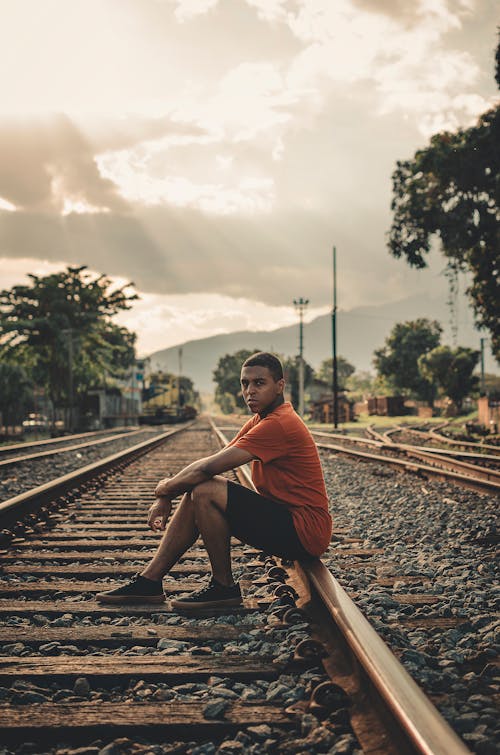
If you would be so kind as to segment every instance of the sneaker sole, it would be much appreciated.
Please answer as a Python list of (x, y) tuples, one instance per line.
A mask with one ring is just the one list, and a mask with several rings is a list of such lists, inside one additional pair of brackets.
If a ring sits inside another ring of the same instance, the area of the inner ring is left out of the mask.
[(239, 598), (215, 601), (194, 602), (178, 600), (173, 600), (169, 603), (173, 609), (180, 609), (184, 611), (195, 611), (199, 609), (220, 609), (228, 607), (243, 607), (243, 601)]
[(95, 599), (97, 602), (109, 604), (157, 604), (165, 602), (165, 595), (151, 596), (112, 596), (104, 594), (96, 594)]

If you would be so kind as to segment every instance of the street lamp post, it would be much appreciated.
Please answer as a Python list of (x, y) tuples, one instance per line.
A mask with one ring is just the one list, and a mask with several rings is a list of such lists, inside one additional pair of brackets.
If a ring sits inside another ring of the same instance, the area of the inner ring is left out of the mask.
[(303, 316), (309, 302), (310, 300), (301, 298), (293, 301), (295, 308), (299, 315), (299, 365), (298, 363), (299, 371), (299, 414), (302, 418), (304, 414), (304, 371), (303, 348)]

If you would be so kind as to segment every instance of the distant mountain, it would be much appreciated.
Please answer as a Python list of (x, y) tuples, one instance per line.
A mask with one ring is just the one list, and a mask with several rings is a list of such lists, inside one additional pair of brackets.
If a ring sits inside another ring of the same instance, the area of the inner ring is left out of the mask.
[[(445, 302), (426, 296), (415, 296), (407, 299), (378, 306), (358, 307), (348, 311), (339, 311), (337, 315), (337, 353), (350, 361), (358, 370), (373, 370), (372, 359), (374, 350), (381, 347), (395, 323), (425, 317), (438, 320), (444, 328), (442, 342), (451, 343), (449, 312)], [(287, 356), (298, 354), (298, 324), (269, 331), (239, 331), (191, 341), (154, 352), (150, 356), (152, 369), (162, 369), (177, 373), (178, 369), (178, 348), (182, 346), (182, 372), (193, 380), (197, 389), (202, 392), (213, 392), (212, 373), (220, 356), (242, 349), (257, 349), (273, 351)], [(304, 358), (315, 368), (326, 358), (332, 355), (331, 315), (323, 315), (304, 325)], [(473, 327), (472, 315), (468, 311), (459, 318), (458, 344), (479, 349), (480, 335)], [(498, 373), (498, 367), (488, 352), (486, 363), (487, 371)]]

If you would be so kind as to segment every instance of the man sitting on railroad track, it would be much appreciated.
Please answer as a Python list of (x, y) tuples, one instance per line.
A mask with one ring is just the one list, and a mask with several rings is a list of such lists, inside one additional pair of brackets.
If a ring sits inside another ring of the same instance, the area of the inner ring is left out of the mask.
[[(260, 352), (245, 360), (241, 372), (242, 395), (253, 416), (223, 450), (189, 465), (173, 477), (161, 480), (155, 490), (156, 500), (149, 510), (148, 525), (154, 531), (165, 531), (156, 553), (144, 570), (122, 587), (95, 595), (101, 603), (157, 603), (165, 601), (162, 579), (201, 535), (210, 560), (212, 577), (208, 585), (187, 597), (170, 601), (173, 609), (190, 610), (239, 606), (241, 602), (240, 586), (232, 578), (230, 540), (232, 536), (269, 554), (292, 560), (320, 556), (329, 546), (332, 528), (325, 485), (317, 448), (309, 431), (290, 403), (284, 400), (283, 392), (285, 383), (280, 359), (270, 353)], [(252, 461), (252, 478), (257, 492), (226, 479), (220, 474)], [(173, 500), (181, 493), (182, 498), (167, 528)]]

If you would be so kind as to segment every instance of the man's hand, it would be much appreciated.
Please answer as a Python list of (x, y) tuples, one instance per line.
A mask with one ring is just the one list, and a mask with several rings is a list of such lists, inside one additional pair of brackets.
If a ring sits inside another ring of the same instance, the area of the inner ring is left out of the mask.
[(148, 513), (148, 525), (152, 530), (156, 532), (165, 530), (166, 524), (172, 508), (172, 501), (166, 497), (158, 497), (156, 501), (151, 506)]
[(167, 486), (170, 481), (170, 478), (165, 478), (160, 480), (155, 489), (155, 496), (158, 498), (163, 498), (163, 497), (167, 498), (169, 494)]

